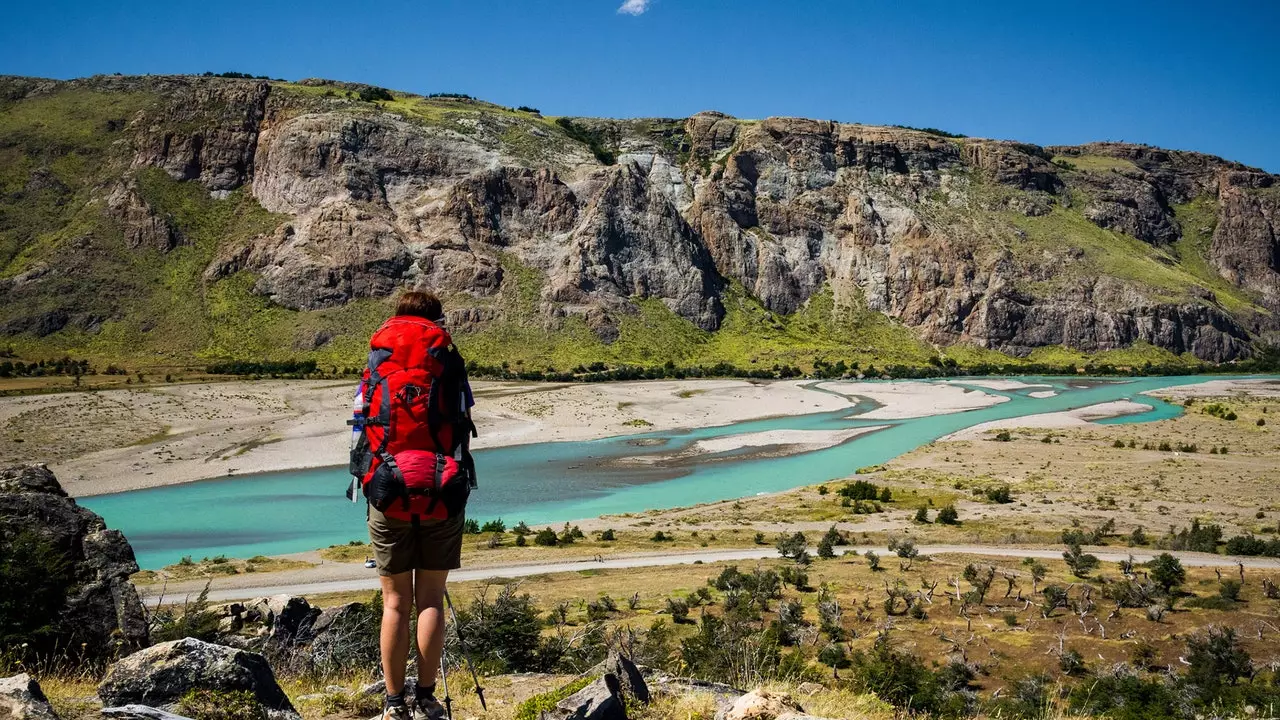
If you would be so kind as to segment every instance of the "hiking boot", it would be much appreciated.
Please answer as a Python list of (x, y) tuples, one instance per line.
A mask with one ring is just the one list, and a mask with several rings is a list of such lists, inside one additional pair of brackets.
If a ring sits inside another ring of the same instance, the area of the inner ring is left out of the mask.
[(433, 695), (424, 695), (415, 699), (412, 715), (412, 720), (445, 720), (447, 716), (445, 708)]
[(381, 716), (381, 720), (411, 720), (411, 714), (407, 705), (403, 704), (386, 704)]

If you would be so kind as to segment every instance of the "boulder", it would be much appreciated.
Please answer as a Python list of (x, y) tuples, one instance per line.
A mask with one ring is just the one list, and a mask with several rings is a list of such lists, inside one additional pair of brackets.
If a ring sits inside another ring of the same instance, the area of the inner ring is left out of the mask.
[(758, 688), (737, 699), (729, 709), (721, 716), (717, 713), (717, 720), (774, 720), (786, 714), (802, 714), (803, 710), (785, 693), (773, 693), (762, 688)]
[(634, 662), (616, 650), (611, 650), (603, 664), (603, 672), (617, 676), (623, 695), (643, 705), (647, 705), (651, 699), (651, 695), (643, 675)]
[[(0, 468), (0, 556), (18, 552), (25, 562), (42, 564), (40, 597), (31, 600), (42, 603), (45, 617), (37, 618), (38, 623), (51, 625), (56, 631), (31, 640), (31, 649), (36, 652), (62, 648), (80, 648), (86, 659), (111, 657), (147, 646), (148, 626), (139, 596), (128, 577), (139, 569), (131, 546), (119, 531), (108, 529), (100, 516), (80, 506), (67, 495), (52, 472), (41, 463)], [(34, 587), (6, 589), (29, 594), (37, 592)]]
[(542, 712), (540, 720), (626, 720), (625, 702), (621, 694), (622, 690), (618, 677), (610, 673), (606, 673), (579, 691), (559, 702), (553, 710)]
[(150, 704), (167, 710), (189, 691), (199, 689), (218, 691), (250, 691), (273, 720), (297, 720), (298, 716), (288, 698), (278, 684), (270, 667), (262, 655), (189, 638), (156, 645), (128, 656), (112, 666), (99, 687), (99, 695), (105, 705)]
[(132, 704), (119, 707), (103, 708), (100, 713), (105, 717), (125, 720), (191, 720), (187, 717), (144, 705)]
[(7, 720), (60, 720), (43, 693), (38, 683), (26, 673), (0, 679), (0, 718)]
[(318, 608), (313, 608), (305, 598), (283, 594), (275, 596), (260, 598), (245, 603), (243, 617), (246, 622), (259, 622), (270, 629), (270, 636), (277, 641), (290, 641), (303, 638), (309, 634), (312, 623), (318, 618), (321, 612)]
[(733, 705), (736, 700), (745, 695), (746, 691), (725, 684), (693, 679), (676, 677), (665, 675), (658, 675), (651, 679), (650, 683), (654, 693), (662, 695), (671, 696), (699, 693), (710, 695), (716, 703), (717, 708), (716, 713), (718, 717), (722, 717)]

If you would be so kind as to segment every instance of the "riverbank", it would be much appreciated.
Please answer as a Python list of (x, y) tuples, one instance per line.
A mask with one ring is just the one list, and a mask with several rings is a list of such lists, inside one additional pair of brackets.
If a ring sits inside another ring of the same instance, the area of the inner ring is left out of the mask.
[[(353, 385), (347, 382), (274, 380), (270, 381), (151, 385), (108, 391), (0, 398), (0, 462), (47, 461), (73, 496), (82, 497), (171, 485), (211, 478), (344, 465), (349, 435), (345, 426)], [(475, 448), (499, 447), (526, 443), (583, 440), (680, 428), (706, 427), (763, 418), (852, 409), (861, 397), (880, 404), (867, 419), (920, 417), (990, 406), (1006, 398), (963, 388), (915, 381), (822, 383), (831, 392), (815, 392), (804, 387), (809, 381), (756, 381), (725, 379), (574, 384), (476, 382), (476, 420), (481, 432)]]

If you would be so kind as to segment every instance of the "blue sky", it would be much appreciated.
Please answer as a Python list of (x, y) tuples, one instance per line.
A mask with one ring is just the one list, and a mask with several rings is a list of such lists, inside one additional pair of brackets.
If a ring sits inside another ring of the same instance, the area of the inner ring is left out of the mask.
[(0, 73), (66, 78), (102, 73), (190, 73), (233, 70), (293, 79), (315, 76), (366, 82), (414, 92), (463, 92), (506, 105), (530, 104), (549, 114), (679, 117), (710, 108), (741, 117), (793, 115), (845, 121), (939, 127), (953, 132), (1049, 144), (1123, 140), (1212, 153), (1280, 173), (1280, 3), (1273, 0), (1066, 2), (806, 0), (419, 0), (413, 2), (225, 0), (217, 3), (48, 0), (9, 4), (0, 27)]

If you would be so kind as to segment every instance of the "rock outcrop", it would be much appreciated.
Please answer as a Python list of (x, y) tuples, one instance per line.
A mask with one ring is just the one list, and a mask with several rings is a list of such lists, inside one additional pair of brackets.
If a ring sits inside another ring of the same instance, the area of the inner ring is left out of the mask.
[(58, 716), (50, 704), (37, 681), (25, 673), (6, 678), (0, 678), (0, 718), (7, 720), (59, 720)]
[[(135, 114), (106, 121), (115, 141), (95, 185), (72, 189), (44, 168), (34, 169), (23, 193), (92, 198), (130, 252), (165, 254), (189, 242), (176, 218), (160, 213), (133, 177), (143, 169), (200, 185), (216, 199), (238, 190), (273, 214), (274, 230), (234, 235), (216, 246), (198, 281), (211, 286), (246, 272), (255, 293), (292, 312), (321, 313), (416, 286), (442, 291), (463, 333), (507, 323), (544, 333), (580, 319), (606, 343), (616, 339), (624, 319), (651, 298), (702, 330), (716, 331), (726, 318), (725, 299), (744, 292), (771, 313), (790, 314), (829, 292), (836, 314), (881, 313), (934, 345), (965, 343), (1019, 355), (1057, 343), (1092, 352), (1143, 343), (1217, 362), (1247, 357), (1258, 334), (1280, 330), (1280, 194), (1275, 176), (1212, 156), (1120, 143), (1049, 147), (915, 130), (789, 118), (742, 121), (711, 111), (682, 120), (563, 119), (561, 123), (472, 100), (404, 98), (385, 104), (355, 100), (356, 86), (313, 80), (303, 85), (194, 77), (100, 78), (68, 82), (0, 78), (0, 93), (17, 103), (73, 90), (148, 99)], [(130, 310), (120, 304), (90, 307), (59, 292), (76, 263), (119, 261), (92, 232), (72, 239), (86, 250), (40, 257), (0, 281), (0, 332), (42, 336), (73, 328), (90, 332)], [(1194, 200), (1216, 215), (1203, 231), (1213, 244), (1187, 243), (1180, 212)], [(315, 348), (313, 329), (294, 346)]]
[[(128, 577), (138, 569), (131, 546), (119, 531), (108, 529), (100, 516), (78, 505), (61, 487), (53, 473), (43, 465), (22, 465), (0, 469), (0, 551), (22, 553), (17, 563), (39, 563), (41, 596), (28, 596), (28, 601), (42, 605), (37, 609), (52, 630), (31, 638), (40, 653), (56, 647), (61, 653), (78, 652), (89, 658), (109, 658), (147, 645), (148, 628), (141, 602)], [(35, 593), (32, 587), (8, 587), (4, 592)]]
[(791, 699), (789, 695), (770, 692), (760, 687), (737, 699), (722, 717), (718, 714), (716, 720), (775, 720), (784, 716), (796, 717), (804, 710)]
[(159, 644), (125, 657), (111, 667), (97, 690), (105, 706), (137, 704), (169, 709), (191, 690), (228, 691), (250, 692), (273, 720), (297, 720), (298, 714), (277, 682), (270, 666), (262, 655), (189, 638)]

